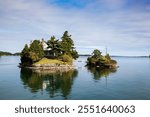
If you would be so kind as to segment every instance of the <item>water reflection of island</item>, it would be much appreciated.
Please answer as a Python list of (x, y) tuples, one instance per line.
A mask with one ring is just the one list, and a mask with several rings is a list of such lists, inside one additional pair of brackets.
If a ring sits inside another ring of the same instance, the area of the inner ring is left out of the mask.
[(87, 67), (88, 71), (89, 71), (93, 74), (93, 78), (96, 80), (98, 80), (103, 77), (107, 78), (111, 73), (114, 73), (118, 70), (114, 68), (112, 69), (106, 68), (92, 67)]
[(75, 78), (77, 77), (78, 73), (78, 71), (76, 70), (69, 70), (71, 71), (61, 73), (61, 72), (54, 73), (44, 72), (38, 73), (34, 72), (31, 70), (25, 69), (21, 69), (20, 75), (21, 79), (23, 82), (24, 86), (30, 87), (29, 88), (29, 89), (32, 93), (39, 92), (41, 89), (42, 91), (44, 90), (49, 93), (50, 97), (55, 97), (56, 95), (61, 96), (63, 96), (66, 100), (69, 94), (70, 94), (74, 79)]

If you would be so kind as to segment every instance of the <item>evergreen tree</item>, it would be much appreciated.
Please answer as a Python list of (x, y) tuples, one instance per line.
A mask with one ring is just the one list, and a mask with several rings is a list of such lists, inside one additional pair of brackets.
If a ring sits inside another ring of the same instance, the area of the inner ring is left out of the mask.
[(27, 53), (29, 52), (29, 48), (27, 44), (25, 44), (24, 48), (21, 53), (21, 57), (22, 56)]
[(92, 54), (93, 54), (94, 59), (95, 58), (98, 58), (102, 56), (100, 51), (97, 49), (95, 49)]
[(68, 31), (65, 31), (61, 39), (62, 39), (61, 45), (63, 53), (69, 54), (73, 49), (74, 47), (73, 48), (74, 44), (74, 43), (72, 39), (71, 40), (71, 35), (68, 34)]
[(72, 57), (75, 59), (77, 59), (79, 56), (77, 51), (75, 50), (74, 49), (71, 53)]
[(30, 50), (31, 52), (36, 54), (38, 57), (38, 59), (40, 59), (44, 57), (44, 52), (42, 43), (38, 40), (34, 40), (31, 44), (30, 46)]
[(21, 64), (24, 65), (28, 65), (32, 64), (32, 61), (30, 57), (29, 56), (29, 48), (27, 44), (24, 46), (24, 48), (21, 53)]
[(52, 55), (54, 57), (58, 57), (58, 56), (60, 53), (60, 47), (59, 40), (56, 39), (55, 36), (53, 36), (50, 38), (51, 39), (47, 41), (48, 48), (50, 48), (50, 52), (49, 50), (50, 55)]
[(30, 65), (44, 57), (44, 52), (43, 47), (40, 41), (38, 40), (34, 40), (30, 45), (30, 47), (28, 47), (27, 43), (21, 53), (21, 61), (22, 65)]
[(71, 56), (71, 57), (75, 59), (78, 58), (78, 53), (75, 49), (74, 51), (75, 47), (74, 49), (74, 43), (71, 37), (72, 36), (68, 34), (68, 31), (65, 31), (61, 39), (62, 39), (61, 44), (61, 49), (63, 54), (67, 54)]

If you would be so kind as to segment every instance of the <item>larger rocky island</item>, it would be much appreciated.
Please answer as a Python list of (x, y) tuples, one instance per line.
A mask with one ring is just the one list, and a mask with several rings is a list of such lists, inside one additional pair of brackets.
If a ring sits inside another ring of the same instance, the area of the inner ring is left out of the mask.
[(61, 40), (55, 38), (55, 36), (53, 36), (47, 41), (46, 42), (43, 38), (40, 42), (40, 40), (37, 40), (31, 41), (29, 45), (27, 43), (21, 53), (21, 60), (20, 67), (25, 68), (31, 69), (37, 72), (43, 71), (47, 71), (51, 72), (56, 71), (63, 71), (61, 72), (72, 70), (70, 69), (74, 69), (73, 60), (78, 58), (78, 53), (75, 49), (73, 40), (71, 39), (71, 35), (68, 34), (68, 30), (67, 32), (66, 30), (61, 38)]

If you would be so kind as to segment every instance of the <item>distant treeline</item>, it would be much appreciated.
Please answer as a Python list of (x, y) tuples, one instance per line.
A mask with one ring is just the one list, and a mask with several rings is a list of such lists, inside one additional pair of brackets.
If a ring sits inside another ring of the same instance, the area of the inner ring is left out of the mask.
[(11, 55), (16, 56), (20, 56), (20, 52), (15, 53), (5, 52), (4, 51), (0, 51), (0, 56), (10, 56)]
[[(110, 57), (122, 57), (135, 58), (141, 58), (144, 57), (142, 58), (146, 57), (144, 58), (150, 57), (150, 55), (148, 56), (120, 56), (114, 55), (110, 55)], [(92, 56), (89, 54), (79, 54), (79, 56)]]
[(89, 54), (79, 54), (79, 56), (92, 56)]

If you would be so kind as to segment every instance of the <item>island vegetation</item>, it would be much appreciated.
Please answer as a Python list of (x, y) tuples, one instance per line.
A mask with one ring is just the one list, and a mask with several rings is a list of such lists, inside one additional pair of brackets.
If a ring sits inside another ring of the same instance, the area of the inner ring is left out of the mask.
[(36, 69), (42, 68), (43, 69), (55, 69), (56, 67), (59, 68), (64, 69), (64, 66), (67, 70), (69, 66), (69, 68), (72, 68), (72, 65), (73, 59), (77, 59), (78, 57), (78, 53), (75, 49), (73, 39), (72, 41), (71, 35), (68, 34), (68, 30), (67, 32), (66, 30), (61, 38), (61, 40), (55, 38), (55, 36), (52, 36), (48, 41), (44, 41), (44, 39), (41, 40), (43, 41), (37, 40), (35, 40), (30, 43), (30, 45), (25, 44), (24, 48), (21, 53), (21, 64), (19, 64), (23, 67), (26, 67)]
[[(55, 36), (51, 36), (51, 38), (47, 41), (43, 40), (45, 39), (39, 40), (34, 40), (28, 45), (27, 43), (24, 47), (21, 53), (21, 62), (20, 66), (23, 67), (30, 68), (36, 71), (40, 69), (41, 70), (47, 70), (51, 69), (52, 71), (59, 70), (66, 71), (66, 70), (74, 68), (73, 64), (72, 64), (74, 59), (76, 59), (79, 57), (78, 53), (75, 48), (74, 45), (73, 38), (72, 40), (71, 35), (68, 34), (68, 31), (65, 31), (62, 36), (61, 39), (56, 39), (56, 37)], [(90, 67), (109, 68), (116, 68), (117, 62), (110, 57), (107, 53), (104, 57), (102, 54), (98, 49), (95, 49), (90, 57), (88, 57), (87, 62), (87, 66)]]
[(101, 53), (98, 49), (95, 49), (90, 57), (87, 58), (87, 65), (88, 67), (92, 67), (107, 68), (111, 68), (109, 69), (114, 68), (118, 67), (117, 66), (117, 61), (112, 59), (109, 54), (107, 54), (104, 56), (102, 55), (102, 51)]
[(5, 56), (3, 55), (9, 56), (7, 55), (12, 55), (12, 53), (8, 52), (6, 52), (0, 51), (0, 56)]
[(8, 52), (0, 51), (0, 56), (19, 56), (21, 54), (19, 52), (15, 53)]

